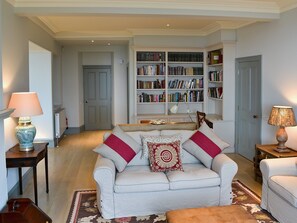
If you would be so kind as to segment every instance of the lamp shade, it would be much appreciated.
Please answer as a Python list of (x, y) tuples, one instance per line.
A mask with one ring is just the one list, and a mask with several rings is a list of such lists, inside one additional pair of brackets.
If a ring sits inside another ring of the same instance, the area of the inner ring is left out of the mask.
[(10, 115), (13, 117), (21, 117), (34, 116), (43, 114), (43, 112), (36, 92), (19, 92), (17, 93), (13, 93), (10, 100), (8, 107), (9, 108), (13, 108), (15, 109), (13, 113)]
[(268, 124), (276, 126), (288, 127), (291, 126), (296, 126), (296, 122), (294, 112), (291, 106), (273, 106), (272, 108), (268, 122)]
[(176, 114), (178, 111), (178, 104), (173, 105), (170, 109), (170, 112), (174, 114)]

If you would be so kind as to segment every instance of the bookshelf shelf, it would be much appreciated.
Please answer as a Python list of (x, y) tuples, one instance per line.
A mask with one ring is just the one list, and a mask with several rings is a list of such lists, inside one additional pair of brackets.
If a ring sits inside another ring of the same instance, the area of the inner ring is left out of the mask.
[(136, 76), (136, 101), (135, 112), (136, 116), (147, 115), (157, 115), (155, 114), (170, 116), (168, 111), (172, 106), (178, 102), (179, 104), (178, 114), (186, 114), (188, 117), (187, 110), (203, 110), (204, 98), (205, 93), (204, 84), (204, 69), (205, 63), (203, 50), (183, 51), (169, 51), (168, 49), (153, 51), (140, 49), (135, 51), (136, 65), (135, 78)]

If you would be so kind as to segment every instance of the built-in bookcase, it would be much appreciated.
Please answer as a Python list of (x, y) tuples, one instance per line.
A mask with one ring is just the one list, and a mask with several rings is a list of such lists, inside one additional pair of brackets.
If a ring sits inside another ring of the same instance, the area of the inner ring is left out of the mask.
[[(162, 115), (172, 118), (177, 116), (180, 121), (188, 121), (189, 117), (189, 113), (193, 113), (199, 110), (203, 110), (204, 98), (205, 94), (204, 89), (204, 51), (192, 51), (188, 52), (180, 51), (145, 51), (140, 50), (135, 51), (136, 57), (136, 112), (137, 116), (142, 116), (155, 115), (159, 114), (162, 119)], [(177, 114), (170, 114), (170, 108), (176, 104), (178, 104), (178, 110)]]
[(217, 50), (208, 51), (207, 54), (207, 62), (208, 70), (207, 74), (208, 84), (208, 97), (209, 113), (215, 114), (219, 116), (222, 116), (223, 96), (223, 83), (224, 79), (223, 60), (223, 49), (215, 49)]

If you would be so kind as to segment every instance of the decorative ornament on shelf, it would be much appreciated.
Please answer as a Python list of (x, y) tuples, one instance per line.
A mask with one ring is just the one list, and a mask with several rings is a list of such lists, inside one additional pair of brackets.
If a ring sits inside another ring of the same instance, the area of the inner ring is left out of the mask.
[(35, 126), (31, 124), (31, 116), (41, 115), (43, 112), (36, 92), (18, 92), (12, 94), (8, 107), (9, 108), (13, 108), (15, 109), (11, 116), (12, 117), (19, 117), (18, 125), (16, 128), (16, 136), (19, 141), (20, 151), (26, 151), (24, 152), (30, 151), (34, 149), (33, 144), (34, 139), (36, 134), (36, 130)]
[(278, 146), (275, 150), (278, 152), (290, 152), (290, 151), (285, 145), (286, 142), (288, 138), (287, 131), (286, 133), (285, 127), (287, 127), (296, 126), (296, 122), (294, 112), (291, 106), (273, 106), (270, 115), (268, 122), (268, 124), (276, 126), (280, 126), (276, 134), (276, 138), (278, 142)]

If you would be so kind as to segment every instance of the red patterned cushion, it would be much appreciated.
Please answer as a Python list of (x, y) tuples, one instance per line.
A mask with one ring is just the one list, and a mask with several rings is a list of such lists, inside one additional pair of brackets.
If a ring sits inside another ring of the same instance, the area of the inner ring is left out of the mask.
[(204, 121), (201, 126), (187, 141), (183, 143), (183, 148), (194, 156), (202, 162), (206, 167), (211, 168), (213, 158), (219, 154), (225, 148), (229, 146), (229, 144), (225, 142), (216, 135), (208, 126)]
[(153, 143), (149, 142), (147, 143), (149, 151), (149, 157), (151, 169), (154, 172), (159, 172), (170, 171), (179, 170), (183, 171), (182, 165), (180, 157), (180, 142), (179, 140), (168, 143)]
[(112, 160), (114, 163), (118, 171), (121, 172), (125, 169), (126, 165), (133, 159), (136, 154), (140, 151), (141, 147), (134, 139), (120, 129), (120, 127), (116, 126), (113, 131), (108, 138), (104, 141), (102, 145), (97, 146), (94, 150), (94, 151), (107, 158)]

